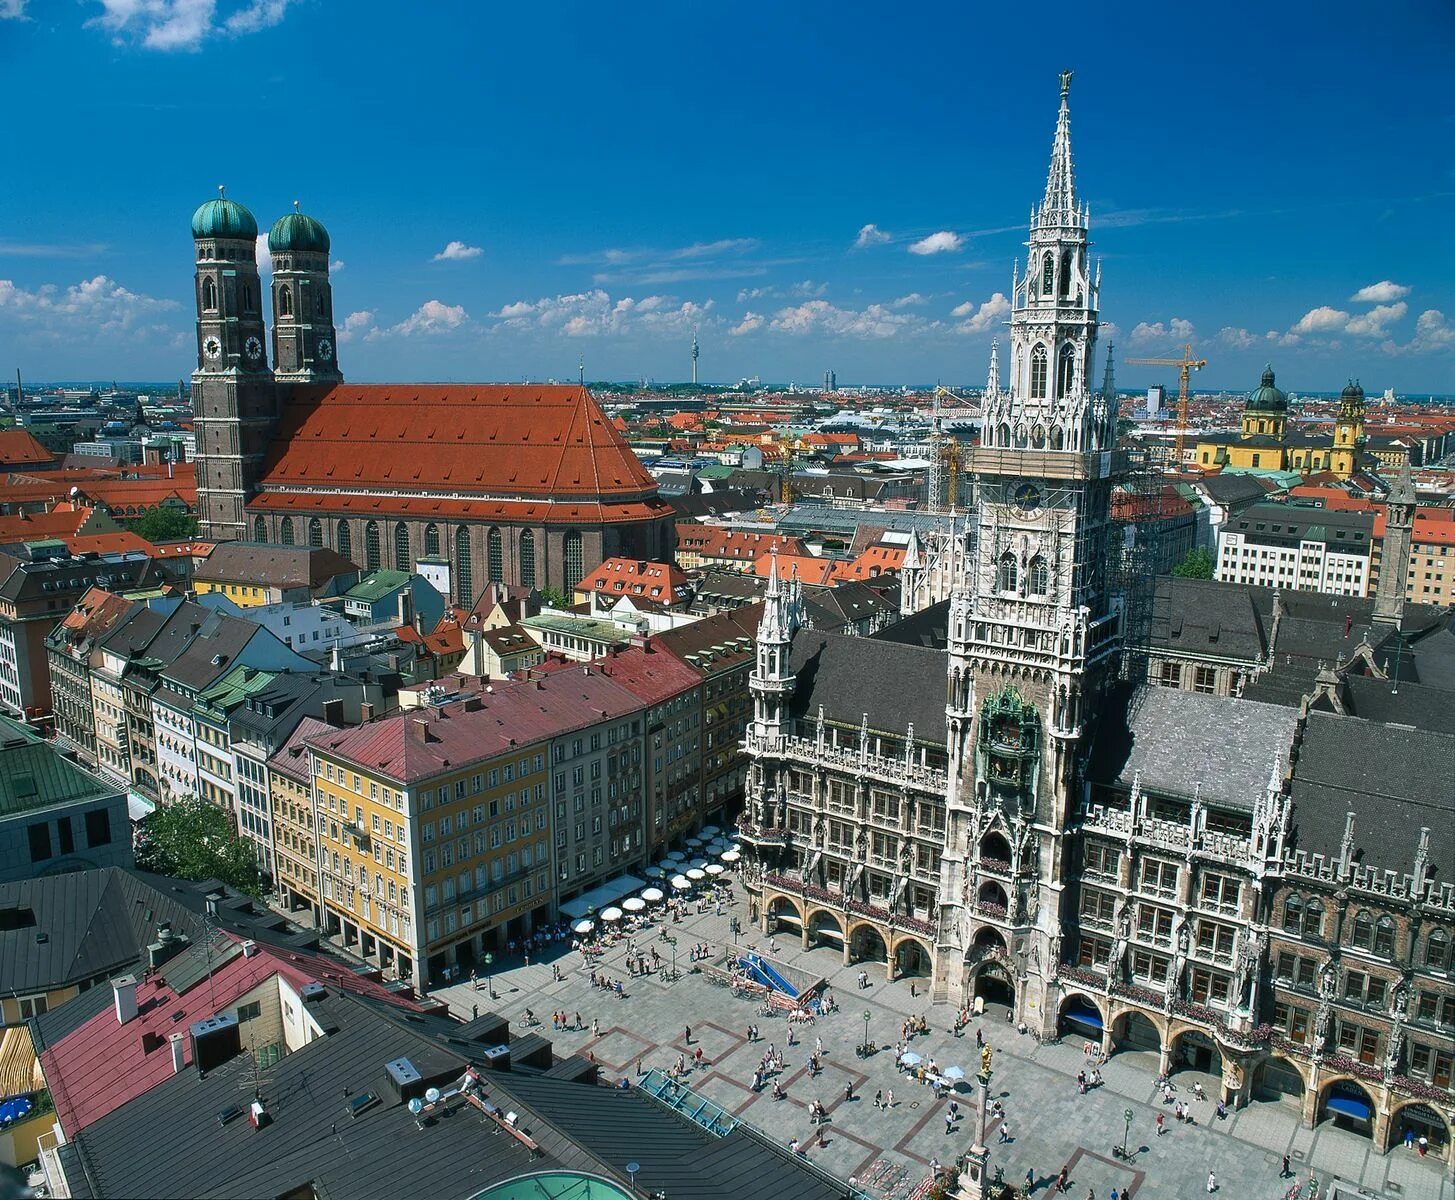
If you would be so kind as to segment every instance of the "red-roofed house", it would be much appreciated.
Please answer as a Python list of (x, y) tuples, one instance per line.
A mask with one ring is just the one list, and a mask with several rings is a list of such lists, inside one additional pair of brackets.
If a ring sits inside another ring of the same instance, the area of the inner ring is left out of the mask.
[(680, 608), (690, 600), (690, 589), (687, 574), (670, 564), (615, 557), (606, 560), (578, 584), (575, 595), (576, 602), (596, 604), (599, 599), (613, 599), (624, 596), (647, 599), (669, 609)]
[(679, 526), (676, 562), (683, 567), (719, 567), (751, 573), (760, 556), (776, 550), (780, 555), (805, 556), (809, 553), (806, 546), (799, 538), (770, 533), (732, 530), (717, 526), (685, 524)]
[[(1439, 605), (1455, 605), (1455, 509), (1421, 505), (1415, 511), (1407, 570), (1406, 600)], [(1372, 596), (1376, 590), (1378, 575), (1383, 566), (1387, 514), (1381, 506), (1375, 519), (1372, 537), (1371, 575), (1368, 591)]]
[(12, 470), (44, 470), (54, 467), (58, 461), (57, 456), (43, 446), (28, 430), (17, 428), (0, 430), (0, 472)]

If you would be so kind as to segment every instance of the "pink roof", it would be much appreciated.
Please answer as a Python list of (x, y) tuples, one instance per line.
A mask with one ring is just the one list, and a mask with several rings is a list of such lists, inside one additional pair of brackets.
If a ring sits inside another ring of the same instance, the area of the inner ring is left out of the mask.
[[(589, 666), (630, 692), (646, 705), (655, 705), (690, 690), (702, 681), (697, 671), (667, 651), (659, 649), (649, 640), (647, 646), (614, 647), (606, 656), (592, 661)], [(553, 657), (536, 671), (567, 672), (574, 668), (580, 674), (581, 664)]]
[[(160, 971), (138, 984), (138, 1016), (124, 1025), (119, 1024), (113, 1003), (41, 1053), (41, 1064), (64, 1130), (69, 1137), (158, 1085), (173, 1073), (169, 1035), (182, 1032), (189, 1065), (191, 1047), (186, 1035), (191, 1024), (228, 1010), (243, 995), (279, 974), (294, 988), (316, 981), (340, 990), (373, 997), (416, 1010), (421, 1006), (392, 992), (373, 980), (356, 975), (339, 962), (311, 952), (277, 950), (260, 944), (254, 956), (240, 954), (179, 996), (166, 986)], [(242, 940), (224, 933), (230, 942)]]

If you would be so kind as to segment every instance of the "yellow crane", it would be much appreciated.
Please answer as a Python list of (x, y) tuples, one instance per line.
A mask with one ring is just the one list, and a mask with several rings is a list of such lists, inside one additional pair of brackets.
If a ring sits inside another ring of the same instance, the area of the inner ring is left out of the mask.
[(958, 490), (961, 465), (959, 440), (942, 429), (940, 415), (940, 399), (945, 396), (960, 405), (968, 405), (968, 400), (948, 388), (937, 385), (934, 392), (931, 443), (931, 469), (928, 487), (930, 512), (940, 512), (942, 504), (947, 504), (952, 512), (957, 508)]
[(1170, 366), (1179, 368), (1178, 409), (1175, 464), (1177, 469), (1181, 470), (1189, 415), (1189, 391), (1190, 375), (1192, 371), (1201, 369), (1207, 365), (1207, 360), (1193, 358), (1190, 344), (1186, 344), (1182, 359), (1158, 358), (1129, 358), (1124, 360), (1128, 364)]

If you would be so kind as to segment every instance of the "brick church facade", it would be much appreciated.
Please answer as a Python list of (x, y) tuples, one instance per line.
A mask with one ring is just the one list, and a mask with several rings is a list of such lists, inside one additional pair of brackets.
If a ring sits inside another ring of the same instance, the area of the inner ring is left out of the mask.
[(329, 270), (330, 240), (322, 224), (298, 211), (281, 217), (267, 235), (273, 260), (271, 337), (264, 318), (256, 256), (257, 224), (249, 210), (221, 196), (194, 213), (198, 364), (193, 380), (200, 534), (203, 538), (328, 546), (367, 569), (431, 570), (456, 603), (472, 605), (488, 583), (559, 589), (568, 594), (595, 565), (614, 555), (671, 560), (673, 520), (653, 481), (583, 385), (345, 384), (338, 367)]

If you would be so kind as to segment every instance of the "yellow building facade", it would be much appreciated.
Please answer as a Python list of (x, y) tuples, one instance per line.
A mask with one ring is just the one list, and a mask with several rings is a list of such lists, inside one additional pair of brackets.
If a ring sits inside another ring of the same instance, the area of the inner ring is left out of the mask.
[(1272, 365), (1265, 367), (1259, 386), (1251, 395), (1241, 414), (1238, 433), (1232, 436), (1209, 436), (1198, 439), (1194, 453), (1194, 464), (1205, 469), (1237, 469), (1294, 470), (1305, 474), (1330, 473), (1343, 480), (1358, 471), (1365, 452), (1364, 415), (1364, 393), (1357, 383), (1350, 383), (1343, 391), (1332, 437), (1309, 435), (1288, 432), (1288, 395), (1276, 386)]

